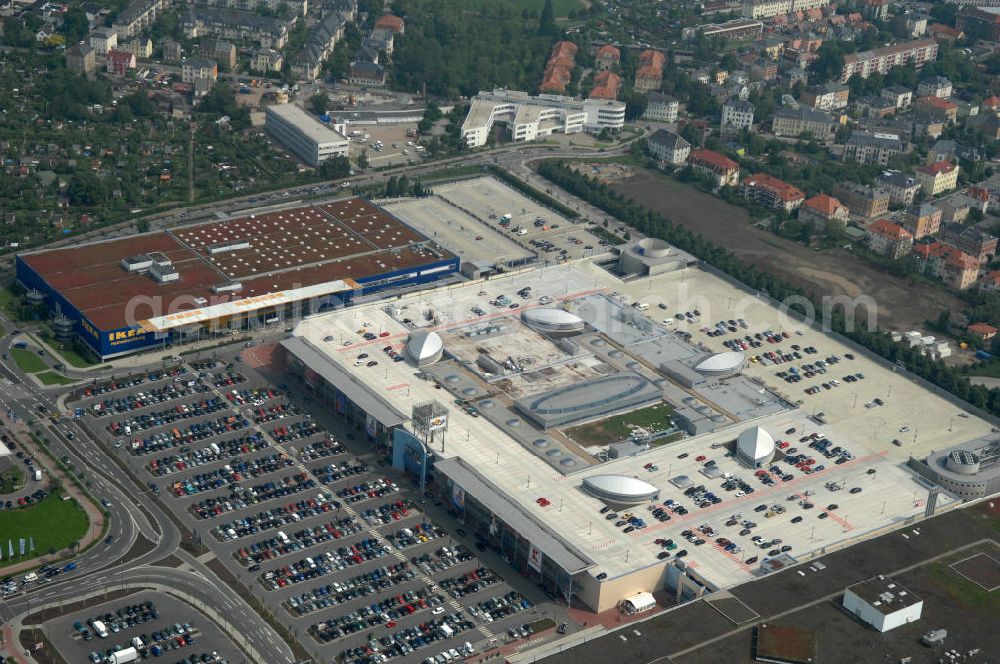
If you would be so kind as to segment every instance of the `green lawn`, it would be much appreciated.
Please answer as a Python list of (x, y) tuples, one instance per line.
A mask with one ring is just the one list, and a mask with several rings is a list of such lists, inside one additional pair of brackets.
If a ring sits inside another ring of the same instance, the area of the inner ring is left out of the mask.
[(12, 291), (8, 288), (4, 287), (0, 287), (0, 308), (7, 313), (12, 320), (18, 320), (20, 317), (20, 313), (19, 306), (15, 307), (14, 305), (17, 299)]
[[(554, 0), (553, 5), (554, 13), (557, 18), (561, 18), (566, 17), (571, 10), (579, 10), (582, 6), (580, 0)], [(527, 9), (541, 12), (544, 5), (544, 0), (510, 0), (513, 5), (522, 10)]]
[(37, 377), (43, 385), (49, 386), (54, 385), (68, 385), (76, 383), (77, 381), (52, 371), (47, 371), (37, 375)]
[[(50, 549), (59, 551), (80, 540), (86, 533), (89, 523), (85, 513), (73, 499), (65, 501), (54, 495), (50, 495), (40, 503), (30, 508), (0, 511), (0, 531), (3, 535), (0, 541), (4, 548), (0, 566), (6, 566), (40, 555), (47, 555)], [(26, 552), (24, 557), (8, 558), (7, 540), (13, 540), (15, 555), (18, 550), (18, 539), (23, 538), (27, 541), (29, 537), (34, 539), (35, 551), (32, 555)]]
[(943, 563), (933, 563), (929, 569), (930, 573), (934, 580), (959, 602), (967, 607), (979, 609), (988, 609), (993, 616), (1000, 615), (1000, 593), (990, 592), (960, 575)]
[(583, 446), (593, 446), (604, 445), (628, 439), (635, 427), (641, 427), (651, 433), (671, 428), (671, 417), (674, 411), (672, 407), (664, 403), (655, 405), (571, 428), (565, 432), (568, 436)]
[(0, 473), (0, 494), (9, 494), (19, 489), (24, 484), (24, 474), (18, 466), (11, 466)]
[(27, 349), (12, 348), (10, 352), (13, 358), (22, 372), (29, 373), (35, 373), (46, 370), (48, 368), (44, 361), (37, 355), (37, 353)]
[(73, 348), (72, 347), (60, 349), (56, 347), (56, 351), (66, 362), (74, 367), (84, 369), (96, 366), (97, 363), (88, 359)]

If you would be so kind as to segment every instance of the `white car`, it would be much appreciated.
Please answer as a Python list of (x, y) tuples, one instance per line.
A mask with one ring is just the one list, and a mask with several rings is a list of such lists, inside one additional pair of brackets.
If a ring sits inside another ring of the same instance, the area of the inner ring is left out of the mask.
[(442, 606), (438, 606), (432, 610), (432, 615), (439, 615), (445, 612), (445, 608)]

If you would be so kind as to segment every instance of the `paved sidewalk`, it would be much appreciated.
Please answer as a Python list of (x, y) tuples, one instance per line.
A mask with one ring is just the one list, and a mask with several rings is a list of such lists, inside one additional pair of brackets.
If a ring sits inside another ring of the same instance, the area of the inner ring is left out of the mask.
[(3, 641), (4, 645), (0, 648), (0, 654), (9, 657), (13, 657), (18, 664), (30, 664), (35, 660), (26, 658), (17, 640), (14, 630), (10, 624), (3, 627)]

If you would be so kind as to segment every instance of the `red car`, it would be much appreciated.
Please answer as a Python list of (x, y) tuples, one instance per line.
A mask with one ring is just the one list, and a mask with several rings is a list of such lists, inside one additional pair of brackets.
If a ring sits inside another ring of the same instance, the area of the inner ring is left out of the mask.
[(700, 455), (696, 457), (696, 461), (698, 462), (702, 462), (706, 460), (708, 458), (704, 455)]

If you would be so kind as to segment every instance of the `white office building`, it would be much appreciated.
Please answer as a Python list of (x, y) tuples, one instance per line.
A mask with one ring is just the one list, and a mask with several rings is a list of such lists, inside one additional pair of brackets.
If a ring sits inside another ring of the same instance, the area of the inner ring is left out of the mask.
[(854, 585), (846, 589), (843, 600), (843, 608), (881, 633), (888, 631), (920, 619), (922, 611), (922, 599), (892, 579), (881, 575)]
[(490, 91), (481, 91), (473, 100), (468, 114), (462, 127), (462, 137), (470, 148), (484, 146), (495, 123), (506, 124), (513, 142), (526, 142), (546, 137), (554, 133), (570, 134), (583, 132), (598, 133), (605, 129), (612, 131), (620, 131), (624, 124), (626, 104), (620, 101), (603, 99), (580, 99), (566, 96), (547, 94), (531, 96), (525, 92), (502, 89)]
[(340, 156), (348, 157), (349, 139), (343, 134), (344, 126), (324, 124), (295, 104), (281, 104), (266, 107), (266, 129), (276, 139), (310, 166), (317, 167), (322, 162), (330, 158)]

